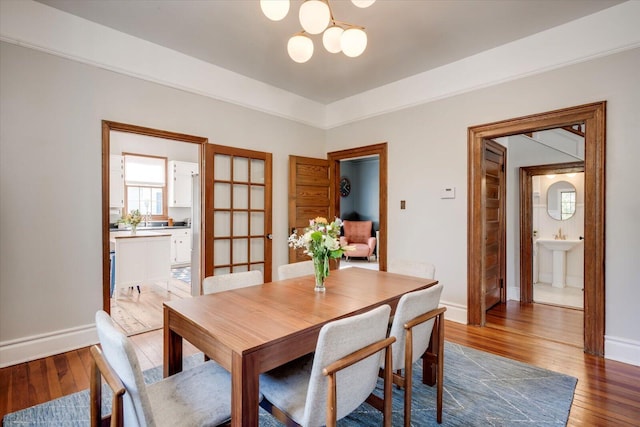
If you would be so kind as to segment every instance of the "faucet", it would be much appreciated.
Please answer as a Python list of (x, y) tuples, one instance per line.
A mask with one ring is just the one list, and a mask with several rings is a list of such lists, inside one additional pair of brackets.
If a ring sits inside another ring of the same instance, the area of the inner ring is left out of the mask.
[(554, 236), (555, 240), (566, 240), (566, 235), (563, 235), (561, 228), (559, 228), (558, 234), (557, 234)]

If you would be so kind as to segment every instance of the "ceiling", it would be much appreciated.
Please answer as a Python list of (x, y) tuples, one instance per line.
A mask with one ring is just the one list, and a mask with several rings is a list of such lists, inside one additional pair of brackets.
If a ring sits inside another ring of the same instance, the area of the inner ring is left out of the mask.
[(303, 0), (292, 0), (292, 7), (285, 19), (278, 22), (269, 21), (261, 12), (258, 0), (39, 0), (39, 2), (128, 34), (177, 51), (323, 104), (327, 104), (455, 61), (562, 24), (619, 4), (620, 0), (379, 0), (367, 9), (359, 9), (347, 0), (330, 0), (335, 19), (367, 27), (368, 47), (362, 56), (355, 58), (326, 52), (322, 46), (321, 35), (311, 36), (315, 46), (314, 56), (306, 64), (298, 64), (289, 59), (286, 49), (288, 38), (301, 29), (297, 19), (297, 12)]

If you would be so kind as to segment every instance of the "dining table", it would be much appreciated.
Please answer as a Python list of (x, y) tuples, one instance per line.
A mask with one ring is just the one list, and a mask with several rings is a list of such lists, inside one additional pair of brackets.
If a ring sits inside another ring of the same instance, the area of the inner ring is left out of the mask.
[[(267, 371), (314, 351), (320, 330), (328, 322), (365, 312), (384, 304), (390, 305), (393, 313), (401, 296), (409, 292), (427, 288), (439, 283), (434, 280), (354, 267), (331, 271), (326, 280), (326, 291), (315, 292), (315, 277), (310, 275), (184, 299), (163, 302), (164, 322), (163, 372), (166, 377), (182, 371), (183, 338), (231, 373), (231, 426), (258, 426), (259, 398), (259, 375)], [(425, 357), (423, 382), (433, 385), (435, 369)], [(432, 340), (433, 347), (438, 340)], [(437, 336), (436, 330), (431, 337)]]

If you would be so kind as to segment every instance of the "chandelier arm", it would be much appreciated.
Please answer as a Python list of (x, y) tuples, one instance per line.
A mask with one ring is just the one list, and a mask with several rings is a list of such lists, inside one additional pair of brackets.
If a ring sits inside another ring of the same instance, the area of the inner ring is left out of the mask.
[(365, 27), (363, 26), (357, 25), (342, 21), (337, 20), (333, 20), (333, 23), (340, 26), (346, 26), (351, 28), (355, 28), (363, 30), (365, 30)]

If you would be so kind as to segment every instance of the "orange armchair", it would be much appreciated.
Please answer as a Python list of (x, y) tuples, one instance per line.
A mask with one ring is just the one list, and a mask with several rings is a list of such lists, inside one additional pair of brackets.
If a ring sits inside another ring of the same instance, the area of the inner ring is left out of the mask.
[(344, 220), (343, 223), (344, 235), (340, 237), (341, 246), (349, 245), (355, 248), (344, 253), (347, 260), (351, 257), (366, 257), (368, 261), (376, 246), (376, 238), (371, 236), (372, 232), (372, 221), (356, 221)]

